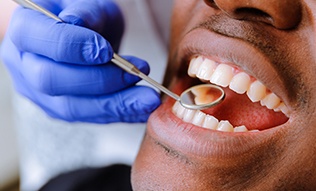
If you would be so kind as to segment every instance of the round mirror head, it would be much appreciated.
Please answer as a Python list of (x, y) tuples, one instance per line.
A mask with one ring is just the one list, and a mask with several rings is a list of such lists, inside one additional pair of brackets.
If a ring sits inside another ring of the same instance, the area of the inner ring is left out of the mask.
[(195, 86), (194, 86), (188, 89), (182, 93), (180, 97), (180, 104), (186, 108), (196, 110), (201, 110), (209, 108), (214, 106), (220, 103), (224, 100), (225, 96), (225, 92), (224, 91), (221, 87), (211, 84), (203, 84)]

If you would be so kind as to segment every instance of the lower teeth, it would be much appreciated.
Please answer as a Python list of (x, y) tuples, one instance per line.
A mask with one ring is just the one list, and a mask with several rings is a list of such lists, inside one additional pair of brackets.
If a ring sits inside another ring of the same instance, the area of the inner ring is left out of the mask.
[(213, 116), (206, 114), (201, 111), (197, 110), (192, 110), (184, 108), (179, 102), (176, 102), (173, 107), (173, 113), (179, 118), (186, 122), (203, 128), (221, 131), (226, 132), (256, 132), (259, 130), (254, 130), (248, 131), (248, 129), (244, 126), (233, 127), (229, 121), (224, 120), (220, 121)]

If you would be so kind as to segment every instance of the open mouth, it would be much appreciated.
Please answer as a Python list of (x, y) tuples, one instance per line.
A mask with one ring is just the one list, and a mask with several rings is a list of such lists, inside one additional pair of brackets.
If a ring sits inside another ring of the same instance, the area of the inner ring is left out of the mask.
[(276, 94), (272, 92), (261, 82), (240, 69), (228, 63), (219, 63), (208, 58), (200, 55), (191, 58), (188, 70), (189, 77), (200, 79), (203, 83), (210, 83), (218, 85), (224, 88), (226, 95), (224, 102), (213, 108), (201, 111), (191, 110), (184, 108), (177, 101), (173, 106), (173, 113), (179, 118), (186, 122), (203, 128), (225, 132), (256, 132), (272, 128), (282, 124), (288, 121), (289, 111), (287, 107), (281, 99)]
[(196, 29), (186, 34), (175, 49), (170, 54), (169, 66), (168, 70), (170, 78), (165, 82), (172, 91), (179, 94), (191, 86), (201, 83), (212, 83), (223, 87), (226, 95), (224, 101), (212, 108), (200, 111), (185, 109), (171, 98), (166, 97), (163, 104), (150, 116), (147, 125), (147, 135), (160, 145), (175, 151), (184, 156), (208, 158), (236, 157), (247, 152), (252, 152), (258, 148), (268, 147), (281, 141), (282, 135), (287, 132), (292, 116), (292, 109), (284, 83), (284, 79), (278, 75), (278, 69), (274, 68), (273, 61), (262, 52), (248, 43), (237, 39), (233, 39), (202, 29)]

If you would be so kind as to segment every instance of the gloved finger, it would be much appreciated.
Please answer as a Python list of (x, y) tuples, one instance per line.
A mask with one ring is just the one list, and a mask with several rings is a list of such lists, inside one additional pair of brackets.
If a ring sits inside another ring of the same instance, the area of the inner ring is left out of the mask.
[[(11, 74), (16, 89), (19, 93), (33, 101), (37, 105), (43, 109), (46, 113), (55, 118), (71, 121), (76, 121), (100, 123), (123, 122), (142, 122), (146, 121), (151, 112), (160, 104), (159, 94), (149, 87), (139, 87), (135, 86), (122, 91), (104, 96), (51, 96), (38, 91), (32, 88), (28, 81), (20, 70), (21, 65), (21, 56), (22, 56), (18, 50), (8, 38), (5, 37), (2, 48), (1, 53), (5, 63)], [(3, 48), (11, 50), (7, 52)]]
[(114, 50), (117, 51), (123, 34), (124, 28), (124, 23), (123, 16), (119, 8), (113, 1), (109, 0), (100, 0), (90, 1), (82, 0), (78, 0), (71, 3), (67, 4), (59, 14), (59, 16), (63, 21), (67, 23), (76, 25), (86, 27), (95, 31), (102, 35), (106, 39), (110, 42)]
[[(112, 93), (133, 85), (138, 82), (140, 78), (124, 71), (112, 63), (113, 64), (108, 64), (93, 66), (71, 65), (72, 64), (59, 63), (45, 57), (27, 53), (24, 53), (22, 57), (22, 64), (20, 67), (25, 78), (32, 86), (34, 88), (43, 93), (51, 95), (102, 95)], [(133, 57), (124, 57), (134, 64), (145, 74), (149, 74), (149, 67), (148, 63), (140, 59)]]
[(60, 23), (36, 11), (23, 8), (18, 8), (13, 15), (11, 23), (9, 27), (9, 33), (12, 41), (19, 50), (34, 53), (45, 56), (59, 62), (65, 62), (69, 63), (90, 65), (95, 64), (102, 64), (107, 62), (113, 57), (113, 51), (109, 42), (104, 39), (101, 35), (89, 29), (74, 25)]
[(64, 0), (31, 0), (38, 5), (43, 7), (54, 14), (57, 15), (61, 12), (63, 8), (63, 4)]
[(83, 122), (102, 123), (125, 122), (146, 122), (149, 116), (160, 104), (159, 94), (152, 89), (148, 87), (134, 86), (130, 88), (110, 95), (102, 96), (52, 96), (44, 95), (38, 92), (30, 92), (28, 88), (24, 94), (36, 103), (49, 115), (54, 118), (56, 118), (71, 122), (76, 122), (78, 121)]

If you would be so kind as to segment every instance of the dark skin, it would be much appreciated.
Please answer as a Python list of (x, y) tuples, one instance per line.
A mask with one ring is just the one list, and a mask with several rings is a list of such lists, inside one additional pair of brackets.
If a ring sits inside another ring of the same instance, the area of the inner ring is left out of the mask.
[[(288, 119), (277, 124), (272, 124), (258, 133), (225, 133), (201, 128), (185, 122), (175, 116), (171, 110), (173, 103), (172, 99), (166, 98), (163, 103), (150, 117), (146, 134), (132, 171), (132, 182), (134, 190), (276, 190), (316, 190), (316, 184), (316, 90), (316, 49), (315, 45), (316, 27), (316, 0), (286, 0), (282, 1), (244, 0), (229, 1), (225, 0), (206, 1), (198, 0), (175, 0), (172, 22), (172, 30), (169, 57), (169, 65), (165, 82), (172, 90), (179, 93), (196, 82), (186, 75), (188, 63), (193, 56), (202, 55), (213, 60), (232, 63), (236, 67), (262, 82), (270, 90), (279, 96), (290, 110)], [(223, 108), (230, 108), (235, 113), (246, 109), (241, 105), (235, 107), (236, 103), (227, 101), (225, 106), (219, 106), (216, 110), (218, 114)], [(241, 122), (248, 123), (252, 120), (237, 116)], [(232, 100), (247, 98), (238, 98), (233, 94), (228, 98)], [(257, 110), (257, 106), (253, 105), (246, 110)]]

